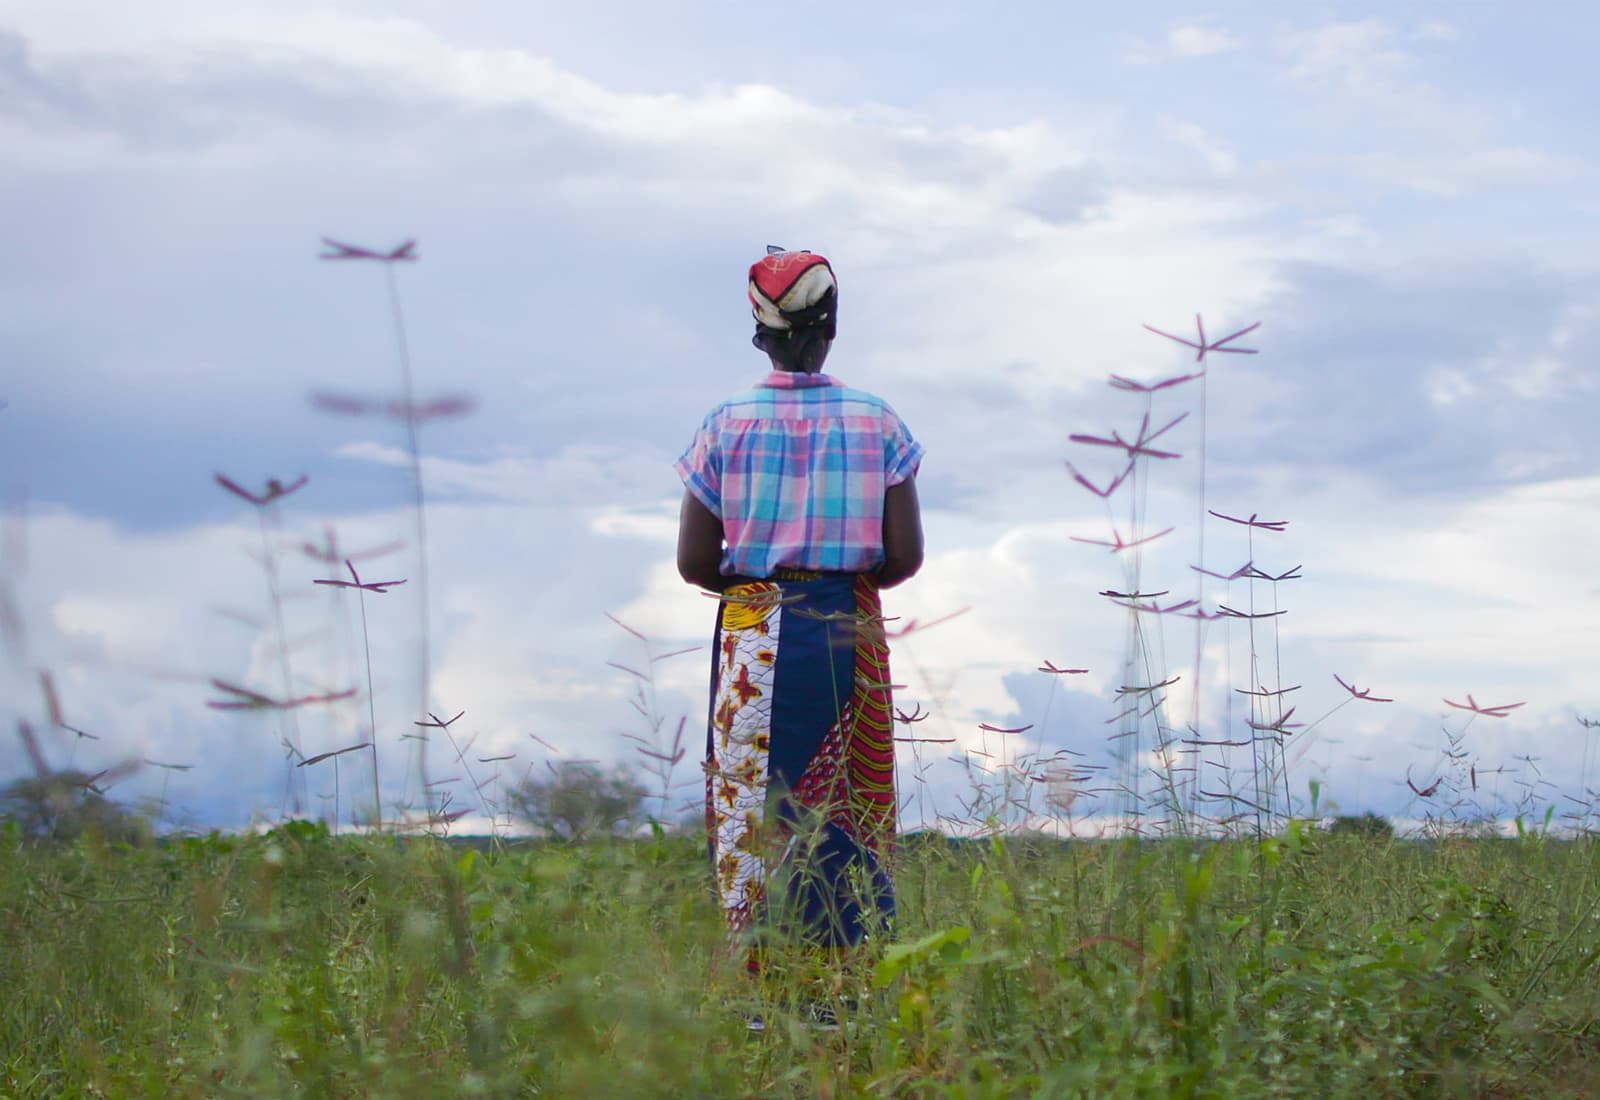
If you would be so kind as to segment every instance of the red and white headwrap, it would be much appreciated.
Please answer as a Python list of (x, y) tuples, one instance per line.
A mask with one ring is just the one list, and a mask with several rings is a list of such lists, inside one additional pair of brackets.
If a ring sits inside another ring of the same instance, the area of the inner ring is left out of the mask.
[(768, 255), (750, 267), (748, 294), (758, 328), (752, 342), (780, 363), (787, 370), (817, 371), (836, 332), (837, 284), (827, 258), (807, 251), (789, 251), (768, 245)]
[(821, 255), (805, 251), (786, 251), (769, 246), (769, 254), (751, 266), (749, 273), (749, 297), (757, 323), (780, 332), (813, 324), (834, 328), (832, 299), (836, 298), (836, 281), (827, 259)]

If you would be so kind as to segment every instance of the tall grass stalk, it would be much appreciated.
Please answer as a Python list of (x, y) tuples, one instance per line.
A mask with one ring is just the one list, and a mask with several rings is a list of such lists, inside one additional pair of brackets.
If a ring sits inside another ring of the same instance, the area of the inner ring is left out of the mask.
[[(421, 454), (420, 434), (409, 344), (393, 259), (386, 259), (382, 264), (389, 298), (401, 380), (400, 394), (406, 438), (406, 449), (411, 468), (412, 514), (416, 547), (416, 569), (418, 612), (418, 714), (431, 715), (431, 634), (430, 575), (428, 565), (427, 513)], [(418, 773), (422, 791), (427, 792), (429, 784), (428, 758), (428, 739), (425, 733), (418, 743)]]
[[(224, 490), (250, 503), (256, 514), (261, 546), (259, 563), (266, 577), (268, 606), (274, 630), (272, 642), (283, 699), (293, 698), (296, 689), (290, 654), (290, 643), (284, 615), (285, 596), (281, 586), (279, 554), (274, 535), (281, 532), (281, 517), (277, 506), (279, 501), (303, 488), (308, 480), (304, 475), (287, 485), (275, 478), (269, 479), (260, 494), (248, 490), (219, 472), (214, 479)], [(297, 815), (302, 812), (306, 791), (298, 765), (305, 760), (296, 706), (277, 708), (281, 726), (280, 741), (285, 751), (285, 783), (280, 816), (289, 811)]]
[[(421, 443), (422, 424), (431, 420), (460, 415), (471, 408), (471, 402), (458, 397), (445, 397), (423, 402), (417, 398), (405, 315), (395, 266), (418, 261), (415, 240), (409, 240), (386, 252), (380, 252), (324, 238), (326, 249), (319, 257), (326, 261), (376, 262), (383, 270), (390, 320), (395, 345), (400, 386), (397, 398), (385, 402), (334, 394), (314, 394), (314, 402), (325, 411), (361, 415), (373, 412), (401, 421), (404, 429), (405, 447), (410, 473), (411, 509), (416, 557), (415, 575), (418, 606), (417, 670), (418, 716), (432, 716), (431, 591), (428, 551), (428, 525)], [(417, 745), (415, 776), (429, 827), (433, 827), (436, 814), (428, 753), (431, 723), (417, 720), (413, 724), (421, 731), (408, 736)], [(408, 768), (402, 803), (409, 801), (412, 773)]]
[[(688, 753), (689, 745), (684, 739), (689, 716), (680, 715), (670, 739), (665, 735), (669, 717), (661, 705), (656, 668), (663, 661), (701, 651), (701, 646), (690, 646), (657, 653), (656, 644), (645, 634), (608, 613), (606, 617), (616, 626), (638, 641), (644, 658), (641, 669), (615, 661), (607, 661), (608, 666), (630, 676), (633, 692), (630, 705), (644, 723), (643, 733), (623, 732), (622, 738), (632, 743), (642, 771), (659, 784), (657, 825), (663, 827), (674, 818), (673, 793), (677, 787), (676, 772)], [(681, 807), (685, 812), (693, 808), (692, 804)]]
[(361, 631), (363, 662), (365, 674), (369, 740), (370, 757), (373, 806), (372, 829), (383, 829), (381, 784), (378, 753), (378, 733), (375, 710), (375, 698), (369, 628), (364, 597), (369, 592), (381, 595), (406, 581), (402, 580), (372, 582), (362, 580), (351, 559), (347, 557), (342, 561), (350, 575), (350, 580), (336, 579), (316, 579), (313, 583), (341, 589), (355, 588), (357, 594)]

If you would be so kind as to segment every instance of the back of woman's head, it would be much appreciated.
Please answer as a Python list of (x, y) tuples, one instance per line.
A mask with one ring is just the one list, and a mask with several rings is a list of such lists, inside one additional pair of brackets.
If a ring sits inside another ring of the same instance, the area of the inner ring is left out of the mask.
[(767, 353), (780, 369), (810, 373), (820, 369), (836, 334), (837, 283), (827, 258), (804, 250), (789, 251), (769, 246), (767, 255), (750, 266), (748, 294), (756, 324), (753, 345)]

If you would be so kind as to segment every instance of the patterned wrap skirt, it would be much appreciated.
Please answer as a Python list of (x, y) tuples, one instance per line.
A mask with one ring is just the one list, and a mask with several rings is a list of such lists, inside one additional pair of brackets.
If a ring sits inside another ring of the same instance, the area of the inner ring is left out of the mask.
[(706, 766), (706, 821), (712, 874), (732, 951), (751, 950), (749, 966), (757, 970), (760, 945), (771, 937), (828, 948), (847, 948), (886, 934), (894, 912), (894, 892), (887, 865), (894, 841), (896, 810), (890, 676), (878, 588), (866, 575), (781, 572), (772, 580), (729, 587), (719, 607), (713, 655)]

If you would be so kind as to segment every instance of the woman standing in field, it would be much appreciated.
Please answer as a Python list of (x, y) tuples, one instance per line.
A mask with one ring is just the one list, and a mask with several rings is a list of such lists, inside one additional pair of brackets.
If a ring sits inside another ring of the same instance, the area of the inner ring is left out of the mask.
[(885, 931), (895, 907), (886, 861), (894, 838), (896, 808), (888, 657), (878, 592), (911, 577), (922, 564), (922, 529), (914, 481), (924, 450), (885, 401), (820, 372), (836, 333), (837, 286), (828, 260), (814, 253), (771, 248), (749, 271), (749, 296), (757, 323), (753, 343), (770, 358), (772, 370), (759, 384), (712, 409), (675, 466), (685, 485), (676, 560), (684, 580), (721, 594), (714, 637), (707, 747), (706, 817), (713, 877), (732, 948), (748, 952), (747, 969), (760, 972), (762, 935), (776, 930), (809, 945), (842, 951)]

